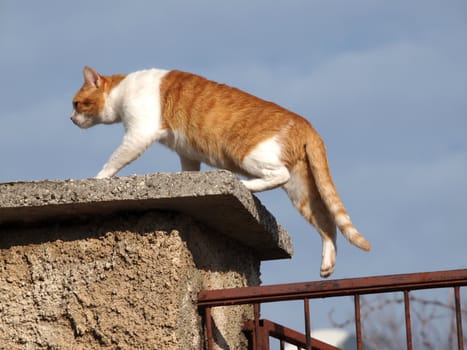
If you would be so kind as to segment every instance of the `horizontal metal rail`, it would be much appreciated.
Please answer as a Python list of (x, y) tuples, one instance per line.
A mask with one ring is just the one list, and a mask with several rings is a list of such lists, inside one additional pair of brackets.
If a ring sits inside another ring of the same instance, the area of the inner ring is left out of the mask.
[(362, 294), (384, 293), (408, 290), (428, 289), (461, 286), (467, 286), (467, 269), (456, 270), (393, 275), (334, 280), (261, 286), (246, 287), (217, 290), (201, 290), (198, 295), (198, 306), (202, 308), (206, 306), (219, 306), (274, 302), (276, 301), (320, 298)]

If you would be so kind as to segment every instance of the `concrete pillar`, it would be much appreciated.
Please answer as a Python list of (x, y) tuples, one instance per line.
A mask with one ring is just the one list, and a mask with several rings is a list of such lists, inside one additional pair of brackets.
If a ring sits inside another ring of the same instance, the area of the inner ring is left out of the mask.
[[(21, 182), (0, 184), (0, 344), (7, 349), (204, 349), (205, 338), (196, 303), (197, 293), (201, 290), (259, 285), (260, 260), (286, 258), (292, 255), (290, 238), (258, 201), (229, 172), (158, 174), (97, 180)], [(216, 309), (213, 315), (216, 333), (216, 343), (219, 349), (246, 349), (247, 344), (241, 330), (244, 320), (252, 317), (252, 308), (248, 306)]]

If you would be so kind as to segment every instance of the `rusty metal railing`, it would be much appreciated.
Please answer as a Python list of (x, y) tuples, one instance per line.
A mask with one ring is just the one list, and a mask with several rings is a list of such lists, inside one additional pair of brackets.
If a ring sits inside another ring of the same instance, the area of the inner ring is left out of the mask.
[[(464, 350), (464, 339), (462, 326), (460, 286), (467, 286), (467, 269), (446, 271), (393, 275), (362, 278), (347, 279), (248, 287), (218, 290), (202, 290), (198, 296), (198, 307), (205, 321), (207, 344), (208, 350), (214, 349), (214, 339), (212, 329), (211, 309), (214, 307), (247, 304), (254, 304), (254, 319), (247, 322), (244, 329), (251, 334), (251, 341), (250, 346), (252, 350), (264, 350), (269, 349), (269, 336), (281, 340), (281, 349), (284, 348), (284, 341), (303, 349), (333, 349), (335, 348), (311, 338), (309, 299), (346, 296), (354, 296), (354, 308), (357, 349), (363, 350), (362, 331), (360, 309), (360, 296), (367, 294), (398, 292), (402, 292), (404, 296), (404, 306), (406, 342), (408, 350), (412, 350), (412, 336), (410, 302), (410, 292), (415, 290), (439, 288), (453, 288), (456, 320), (457, 340), (457, 350)], [(305, 334), (301, 334), (267, 320), (260, 320), (260, 304), (287, 300), (303, 300), (303, 305), (305, 324)]]

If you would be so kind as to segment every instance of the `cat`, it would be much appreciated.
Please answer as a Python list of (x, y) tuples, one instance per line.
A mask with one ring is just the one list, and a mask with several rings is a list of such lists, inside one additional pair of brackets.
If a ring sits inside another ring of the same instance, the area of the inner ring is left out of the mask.
[(157, 141), (178, 153), (183, 171), (199, 171), (201, 162), (215, 167), (229, 170), (247, 177), (241, 182), (252, 192), (268, 190), (282, 186), (299, 212), (317, 229), (322, 239), (322, 257), (320, 271), (321, 277), (328, 277), (334, 271), (336, 255), (336, 224), (347, 240), (365, 251), (370, 251), (370, 244), (357, 230), (352, 223), (337, 192), (330, 174), (324, 143), (318, 133), (306, 119), (277, 105), (232, 87), (214, 82), (197, 75), (176, 70), (149, 69), (127, 74), (105, 76), (86, 66), (83, 71), (84, 83), (73, 99), (73, 113), (70, 120), (82, 129), (98, 124), (124, 123), (125, 133), (122, 142), (95, 178), (111, 177), (126, 165), (136, 159), (153, 143)]

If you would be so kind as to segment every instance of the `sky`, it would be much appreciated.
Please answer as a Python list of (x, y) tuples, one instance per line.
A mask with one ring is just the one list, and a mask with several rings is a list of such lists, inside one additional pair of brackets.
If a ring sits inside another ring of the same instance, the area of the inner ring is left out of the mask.
[[(371, 253), (360, 251), (338, 235), (337, 267), (331, 278), (342, 278), (467, 268), (467, 2), (459, 0), (393, 0), (318, 1), (314, 0), (240, 1), (82, 1), (75, 3), (45, 0), (38, 2), (1, 0), (0, 8), (0, 182), (94, 177), (123, 137), (122, 125), (99, 126), (83, 131), (70, 122), (72, 96), (82, 84), (82, 69), (87, 64), (103, 74), (126, 73), (147, 68), (182, 69), (243, 89), (264, 99), (273, 101), (307, 118), (325, 140), (334, 181), (353, 222), (372, 244)], [(321, 242), (317, 233), (296, 211), (282, 190), (278, 189), (257, 195), (293, 238), (296, 253), (292, 259), (264, 262), (261, 268), (263, 284), (319, 280)], [(121, 171), (119, 175), (180, 171), (178, 156), (156, 144), (139, 159)], [(294, 316), (277, 306), (267, 312), (291, 320)]]

